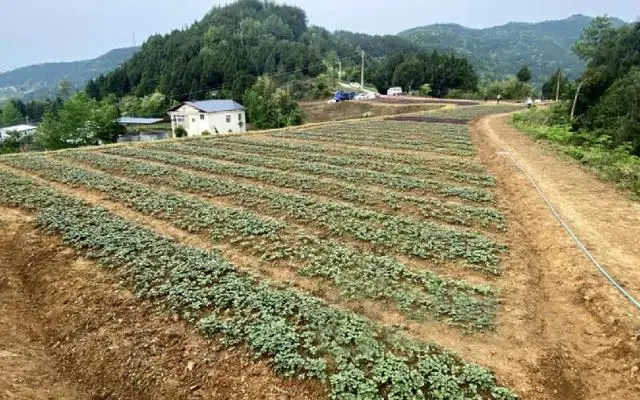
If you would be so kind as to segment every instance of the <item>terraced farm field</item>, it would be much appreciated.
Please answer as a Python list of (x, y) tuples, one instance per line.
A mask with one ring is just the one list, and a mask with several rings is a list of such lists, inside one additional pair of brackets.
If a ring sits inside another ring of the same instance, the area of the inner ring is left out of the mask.
[[(495, 180), (479, 162), (467, 123), (471, 118), (508, 109), (482, 106), (442, 110), (428, 115), (457, 120), (452, 123), (376, 120), (320, 125), (250, 135), (203, 138), (4, 157), (0, 158), (0, 206), (32, 214), (39, 229), (57, 236), (79, 256), (106, 267), (109, 275), (145, 302), (185, 324), (227, 354), (238, 349), (253, 363), (266, 362), (268, 372), (301, 386), (287, 389), (284, 397), (267, 396), (263, 387), (262, 398), (402, 399), (516, 399), (516, 391), (530, 388), (505, 360), (487, 344), (501, 324), (508, 222), (500, 207)], [(188, 398), (203, 385), (197, 380), (175, 398)], [(136, 377), (138, 387), (158, 385), (158, 379)], [(244, 398), (229, 394), (241, 388), (234, 387), (214, 398)], [(211, 372), (206, 379), (219, 379), (224, 372)], [(199, 364), (192, 362), (185, 368), (189, 372)], [(459, 354), (467, 341), (472, 348)], [(248, 375), (249, 387), (257, 378)]]

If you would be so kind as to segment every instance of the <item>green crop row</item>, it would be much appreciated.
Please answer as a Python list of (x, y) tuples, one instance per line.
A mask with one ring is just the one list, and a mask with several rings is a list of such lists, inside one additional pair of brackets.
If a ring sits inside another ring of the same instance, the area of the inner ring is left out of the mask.
[(136, 295), (172, 310), (196, 325), (202, 333), (227, 345), (244, 344), (255, 356), (267, 358), (278, 374), (301, 379), (319, 379), (328, 384), (331, 399), (434, 399), (438, 398), (511, 400), (517, 397), (507, 389), (498, 386), (492, 374), (476, 365), (466, 363), (435, 345), (410, 340), (395, 332), (387, 330), (355, 314), (336, 309), (317, 299), (290, 289), (280, 289), (267, 282), (260, 282), (236, 270), (233, 265), (216, 254), (177, 245), (167, 239), (107, 212), (10, 174), (4, 172), (0, 177), (0, 202), (3, 206), (22, 207), (36, 212), (38, 225), (49, 232), (62, 234), (63, 241), (85, 256), (95, 259), (112, 270), (132, 288)]
[[(247, 154), (222, 150), (216, 148), (196, 146), (186, 146), (178, 144), (160, 144), (148, 148), (183, 153), (191, 156), (195, 155), (208, 158), (208, 161), (198, 160), (200, 164), (209, 166), (208, 170), (218, 173), (223, 173), (242, 176), (243, 172), (252, 165), (257, 175), (263, 175), (271, 184), (275, 180), (284, 181), (290, 176), (289, 172), (314, 175), (322, 178), (327, 177), (337, 179), (354, 184), (363, 184), (375, 185), (396, 190), (411, 191), (422, 194), (436, 194), (451, 197), (458, 197), (462, 199), (477, 202), (489, 202), (493, 200), (493, 194), (486, 189), (454, 185), (434, 180), (427, 180), (407, 176), (387, 174), (381, 172), (339, 167), (324, 164), (274, 158), (251, 154)], [(237, 166), (218, 163), (216, 159), (243, 165)], [(150, 155), (156, 154), (149, 151)]]
[(438, 143), (452, 146), (461, 145), (467, 147), (472, 145), (471, 139), (468, 132), (468, 127), (464, 125), (433, 123), (429, 124), (412, 122), (386, 121), (374, 121), (376, 122), (356, 123), (348, 123), (337, 125), (326, 125), (306, 128), (299, 128), (298, 131), (309, 132), (329, 133), (339, 135), (353, 135), (369, 139), (413, 139), (417, 140), (424, 139)]
[[(111, 200), (120, 202), (144, 214), (165, 220), (177, 228), (197, 233), (207, 232), (215, 243), (228, 243), (267, 262), (282, 261), (302, 275), (329, 279), (340, 291), (345, 299), (365, 298), (392, 301), (407, 317), (420, 319), (434, 317), (469, 330), (483, 330), (492, 327), (496, 309), (495, 295), (489, 287), (473, 287), (459, 281), (446, 280), (431, 272), (413, 270), (389, 257), (380, 257), (347, 247), (331, 240), (322, 240), (315, 236), (301, 233), (296, 229), (289, 229), (281, 222), (263, 219), (249, 213), (212, 205), (199, 199), (179, 195), (119, 179), (107, 174), (85, 170), (68, 164), (38, 156), (31, 156), (7, 161), (11, 166), (32, 172), (43, 178), (104, 193)], [(88, 162), (94, 157), (102, 168), (109, 168), (117, 164), (100, 154), (79, 152), (64, 154)], [(158, 172), (138, 164), (133, 170), (160, 177)], [(222, 194), (234, 193), (233, 185), (221, 186), (217, 189)], [(170, 181), (176, 176), (167, 176)]]
[[(488, 238), (483, 234), (450, 228), (405, 217), (386, 214), (346, 204), (322, 201), (307, 197), (265, 190), (262, 196), (254, 199), (255, 207), (262, 206), (265, 211), (304, 224), (310, 224), (327, 231), (334, 237), (342, 237), (370, 243), (376, 251), (385, 253), (392, 251), (423, 259), (445, 261), (463, 259), (469, 266), (496, 272), (503, 246)], [(202, 159), (196, 159), (175, 154), (149, 151), (143, 148), (112, 148), (104, 152), (122, 156), (165, 163), (205, 171), (212, 165), (212, 172), (220, 173), (220, 164)], [(243, 175), (248, 178), (257, 174), (254, 170), (247, 168)]]
[(255, 155), (275, 157), (288, 160), (296, 160), (307, 163), (322, 163), (334, 166), (369, 170), (396, 175), (406, 175), (424, 179), (437, 179), (452, 180), (468, 184), (482, 186), (495, 186), (495, 179), (487, 174), (470, 173), (444, 169), (434, 163), (427, 167), (418, 165), (412, 166), (400, 165), (378, 160), (369, 160), (352, 157), (343, 157), (304, 151), (291, 151), (291, 149), (279, 149), (257, 146), (250, 144), (234, 143), (219, 139), (215, 140), (206, 139), (179, 143), (181, 147), (186, 146), (204, 148), (204, 147), (239, 152), (246, 155), (254, 154)]
[(194, 141), (194, 143), (206, 142), (237, 144), (262, 148), (282, 150), (294, 152), (317, 153), (324, 155), (332, 155), (344, 157), (353, 160), (360, 160), (373, 163), (382, 162), (398, 165), (393, 169), (421, 170), (419, 168), (439, 168), (450, 171), (464, 172), (481, 174), (485, 171), (482, 166), (468, 159), (441, 157), (431, 158), (413, 154), (394, 153), (369, 149), (342, 147), (327, 145), (319, 143), (300, 143), (287, 140), (281, 140), (273, 138), (267, 139), (259, 139), (254, 136), (237, 136), (233, 137), (225, 137), (221, 140), (214, 138), (206, 138)]
[[(385, 212), (396, 214), (407, 214), (402, 211), (415, 211), (424, 218), (439, 220), (451, 224), (473, 227), (478, 225), (484, 227), (492, 226), (500, 230), (505, 230), (504, 217), (497, 211), (491, 208), (443, 202), (437, 199), (412, 195), (408, 195), (394, 191), (370, 189), (363, 189), (355, 184), (346, 184), (339, 181), (326, 181), (321, 174), (314, 176), (284, 172), (279, 170), (268, 170), (244, 166), (240, 168), (224, 164), (217, 165), (209, 161), (199, 161), (195, 164), (192, 159), (188, 166), (205, 172), (222, 173), (259, 180), (268, 184), (296, 190), (300, 192), (332, 197), (360, 205), (383, 207)], [(218, 152), (212, 149), (171, 144), (163, 144), (150, 147), (154, 149), (173, 151), (189, 155), (212, 156)], [(477, 198), (475, 190), (471, 192), (455, 186), (445, 186), (438, 191), (439, 195), (458, 194), (464, 198)], [(233, 160), (245, 159), (252, 163), (261, 163), (254, 157), (241, 154)], [(248, 169), (253, 172), (249, 175), (245, 174)]]
[(272, 133), (271, 135), (278, 138), (284, 138), (301, 139), (361, 146), (390, 149), (397, 149), (439, 153), (443, 154), (459, 156), (471, 156), (474, 154), (472, 146), (454, 146), (434, 143), (430, 143), (428, 139), (420, 140), (403, 140), (385, 139), (381, 138), (377, 139), (354, 135), (344, 135), (329, 133), (312, 132), (302, 131), (281, 131), (283, 132)]
[[(494, 209), (453, 203), (446, 203), (439, 200), (424, 197), (405, 195), (397, 192), (368, 190), (334, 181), (330, 182), (318, 178), (301, 175), (288, 174), (268, 170), (264, 171), (251, 169), (256, 174), (242, 176), (260, 180), (275, 186), (295, 189), (300, 192), (328, 196), (356, 204), (377, 208), (384, 208), (386, 212), (396, 215), (408, 215), (402, 210), (415, 211), (425, 218), (442, 221), (451, 224), (473, 227), (478, 226), (487, 227), (491, 226), (499, 230), (505, 230), (505, 221), (503, 215)], [(108, 154), (100, 156), (80, 152), (72, 153), (76, 160), (88, 162), (101, 169), (110, 168), (114, 165), (137, 178), (148, 177), (150, 169), (155, 169), (154, 178), (163, 177), (163, 186), (172, 183), (170, 177), (175, 177), (184, 182), (205, 179), (197, 176), (185, 177), (187, 173), (178, 170), (156, 165), (149, 165), (139, 168), (140, 161), (125, 158), (111, 159)], [(244, 194), (243, 198), (260, 198), (266, 195), (273, 196), (279, 194), (267, 193), (264, 189), (251, 185), (223, 179), (225, 185), (232, 186), (237, 190), (236, 195)], [(187, 167), (208, 172), (216, 172), (208, 164), (188, 162)], [(203, 187), (201, 183), (193, 183), (193, 188)], [(190, 189), (182, 187), (181, 190)]]

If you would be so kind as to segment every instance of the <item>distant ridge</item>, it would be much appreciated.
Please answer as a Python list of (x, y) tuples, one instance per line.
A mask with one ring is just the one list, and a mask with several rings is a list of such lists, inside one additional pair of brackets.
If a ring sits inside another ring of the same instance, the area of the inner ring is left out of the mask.
[[(531, 68), (535, 82), (540, 83), (560, 66), (566, 74), (577, 76), (584, 70), (584, 63), (571, 52), (572, 45), (580, 36), (584, 28), (592, 21), (593, 17), (577, 14), (561, 20), (553, 20), (534, 23), (522, 22), (511, 22), (504, 25), (481, 29), (468, 28), (457, 24), (437, 24), (409, 29), (397, 35), (423, 47), (440, 49), (444, 51), (451, 51), (468, 56), (476, 68), (485, 76), (500, 78), (510, 75), (515, 75), (520, 67), (527, 65)], [(613, 18), (614, 25), (622, 25), (624, 21)]]
[(24, 100), (46, 97), (54, 92), (60, 81), (68, 80), (74, 88), (83, 88), (87, 81), (102, 74), (110, 72), (129, 59), (138, 51), (140, 47), (130, 47), (112, 50), (94, 59), (71, 62), (60, 62), (36, 64), (19, 68), (8, 72), (0, 73), (0, 101), (10, 97), (20, 98)]

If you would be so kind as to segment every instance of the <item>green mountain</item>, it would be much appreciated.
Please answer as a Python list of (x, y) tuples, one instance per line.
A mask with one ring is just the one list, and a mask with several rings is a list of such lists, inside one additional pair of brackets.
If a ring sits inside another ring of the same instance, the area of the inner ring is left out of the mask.
[[(338, 61), (342, 64), (343, 79), (360, 81), (361, 48), (370, 60), (402, 51), (417, 53), (419, 46), (396, 36), (375, 36), (342, 32), (333, 33), (323, 28), (307, 25), (307, 15), (302, 9), (269, 1), (240, 0), (221, 7), (215, 7), (199, 21), (184, 29), (150, 37), (135, 56), (115, 71), (89, 83), (86, 90), (95, 98), (111, 93), (121, 96), (132, 94), (143, 96), (158, 91), (175, 100), (206, 98), (214, 96), (229, 97), (239, 100), (245, 91), (260, 75), (269, 74), (281, 84), (297, 85), (332, 69), (338, 70)], [(326, 89), (326, 85), (308, 91)]]
[(25, 101), (49, 96), (54, 93), (59, 83), (64, 80), (68, 80), (73, 88), (81, 88), (91, 79), (114, 70), (125, 61), (132, 57), (139, 50), (139, 46), (113, 50), (95, 59), (71, 62), (46, 63), (19, 68), (8, 72), (0, 73), (0, 101), (7, 98), (19, 98)]
[[(532, 70), (534, 82), (539, 84), (559, 68), (572, 77), (576, 77), (585, 69), (585, 64), (572, 53), (571, 47), (580, 36), (584, 28), (593, 20), (589, 16), (575, 15), (563, 20), (547, 21), (536, 23), (511, 22), (505, 25), (482, 29), (473, 29), (454, 24), (439, 24), (414, 28), (400, 33), (399, 36), (423, 47), (452, 51), (467, 56), (483, 76), (499, 78), (516, 74), (521, 67), (527, 65)], [(624, 21), (613, 19), (615, 25), (622, 25)]]

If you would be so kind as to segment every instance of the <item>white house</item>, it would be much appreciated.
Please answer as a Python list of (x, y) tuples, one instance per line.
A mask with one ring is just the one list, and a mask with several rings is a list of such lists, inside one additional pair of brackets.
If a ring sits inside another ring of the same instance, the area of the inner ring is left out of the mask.
[(35, 126), (21, 124), (23, 125), (18, 125), (5, 127), (0, 129), (0, 141), (8, 137), (10, 132), (15, 132), (21, 137), (22, 137), (36, 133), (37, 127)]
[(184, 127), (188, 136), (202, 136), (203, 132), (208, 132), (212, 134), (233, 133), (237, 133), (246, 132), (246, 122), (245, 107), (232, 100), (205, 100), (207, 101), (189, 102), (185, 102), (170, 109), (168, 113), (171, 117), (172, 131), (174, 138), (176, 128), (180, 126)]

